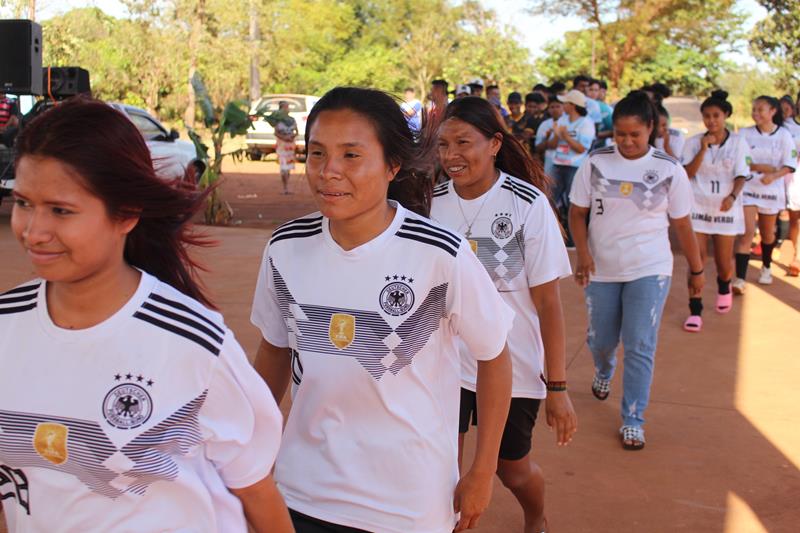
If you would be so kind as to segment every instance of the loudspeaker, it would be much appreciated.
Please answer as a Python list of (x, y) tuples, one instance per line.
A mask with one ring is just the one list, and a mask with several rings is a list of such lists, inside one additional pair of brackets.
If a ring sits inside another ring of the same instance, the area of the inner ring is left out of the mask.
[(38, 95), (42, 94), (42, 81), (41, 77), (42, 59), (42, 30), (40, 25), (29, 20), (0, 20), (0, 92), (15, 94), (29, 94)]
[(44, 95), (51, 95), (54, 97), (66, 97), (91, 92), (90, 79), (89, 71), (79, 67), (44, 67), (42, 70), (42, 83)]

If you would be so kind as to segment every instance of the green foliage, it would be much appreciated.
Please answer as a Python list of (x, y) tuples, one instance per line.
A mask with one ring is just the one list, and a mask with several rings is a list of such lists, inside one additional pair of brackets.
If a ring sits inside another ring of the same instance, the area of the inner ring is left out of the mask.
[(800, 0), (757, 0), (767, 10), (768, 16), (756, 24), (750, 36), (750, 49), (754, 56), (770, 65), (774, 70), (777, 77), (779, 88), (794, 95), (800, 88)]
[(753, 121), (751, 117), (752, 102), (760, 95), (772, 95), (779, 94), (773, 77), (757, 69), (744, 67), (739, 69), (733, 69), (720, 76), (719, 87), (730, 93), (729, 100), (733, 107), (734, 112), (730, 120), (731, 124), (736, 128), (752, 125)]

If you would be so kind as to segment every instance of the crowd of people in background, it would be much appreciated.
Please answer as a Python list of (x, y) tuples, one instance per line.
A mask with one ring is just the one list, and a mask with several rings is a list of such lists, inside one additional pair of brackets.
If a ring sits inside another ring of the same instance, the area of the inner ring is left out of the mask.
[[(800, 220), (800, 179), (796, 179), (800, 126), (794, 100), (760, 95), (753, 103), (754, 126), (735, 133), (725, 124), (733, 110), (724, 91), (715, 91), (699, 105), (706, 131), (688, 139), (670, 124), (667, 86), (656, 82), (608, 104), (605, 82), (578, 75), (570, 84), (536, 85), (524, 96), (474, 78), (451, 91), (446, 80), (434, 79), (425, 104), (408, 88), (401, 103), (379, 90), (339, 86), (322, 97), (309, 114), (306, 132), (306, 178), (319, 210), (274, 229), (259, 264), (250, 318), (262, 336), (253, 367), (197, 279), (189, 247), (208, 245), (187, 226), (210, 192), (172, 186), (156, 176), (146, 143), (130, 121), (104, 103), (78, 98), (59, 104), (31, 121), (18, 137), (12, 230), (40, 277), (0, 295), (0, 489), (11, 531), (46, 530), (56, 523), (69, 530), (199, 530), (318, 533), (410, 532), (450, 533), (475, 527), (490, 501), (495, 474), (523, 507), (525, 533), (546, 531), (544, 473), (532, 457), (532, 436), (541, 405), (559, 446), (569, 445), (579, 425), (568, 390), (565, 325), (559, 286), (570, 275), (584, 291), (594, 377), (584, 385), (598, 401), (608, 400), (623, 343), (619, 442), (625, 450), (641, 450), (662, 312), (674, 277), (670, 227), (686, 258), (690, 312), (683, 328), (701, 332), (706, 254), (713, 243), (718, 314), (730, 312), (734, 294), (744, 294), (749, 260), (761, 255), (760, 284), (772, 283), (771, 260), (777, 241), (788, 237), (796, 246), (787, 274), (798, 276), (797, 239)], [(475, 456), (465, 458), (463, 441), (477, 425)], [(277, 406), (289, 391), (293, 402), (284, 428)], [(285, 187), (294, 160), (288, 153), (280, 161)], [(298, 132), (286, 123), (286, 143)]]

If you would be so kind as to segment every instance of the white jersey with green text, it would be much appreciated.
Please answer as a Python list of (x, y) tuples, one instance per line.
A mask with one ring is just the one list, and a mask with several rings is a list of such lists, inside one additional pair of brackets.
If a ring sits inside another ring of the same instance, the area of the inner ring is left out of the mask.
[(10, 532), (193, 532), (246, 533), (248, 529), (240, 501), (228, 489), (250, 486), (269, 475), (280, 444), (281, 414), (264, 382), (253, 369), (220, 315), (144, 272), (136, 292), (121, 309), (97, 326), (74, 331), (55, 326), (47, 310), (46, 283), (38, 279), (0, 295), (0, 495)]
[[(741, 129), (740, 133), (747, 141), (750, 151), (753, 164), (765, 164), (777, 168), (787, 167), (794, 171), (798, 160), (797, 149), (790, 133), (785, 127), (778, 127), (771, 133), (762, 133), (757, 126), (753, 126)], [(781, 210), (786, 208), (786, 184), (783, 178), (774, 181), (769, 184), (762, 183), (763, 172), (752, 172), (751, 179), (747, 181), (744, 190), (744, 206), (757, 206), (760, 212), (767, 214), (776, 214)]]
[[(471, 228), (469, 240), (478, 258), (490, 276), (503, 299), (515, 312), (513, 326), (509, 335), (508, 344), (513, 363), (513, 397), (546, 398), (544, 352), (538, 314), (531, 297), (530, 288), (568, 276), (571, 272), (569, 259), (557, 220), (546, 195), (535, 186), (502, 172), (489, 191), (477, 198), (470, 200), (461, 199), (455, 191), (452, 180), (435, 187), (431, 218), (463, 235)], [(462, 387), (476, 391), (477, 367), (474, 358), (467, 353), (462, 353)]]

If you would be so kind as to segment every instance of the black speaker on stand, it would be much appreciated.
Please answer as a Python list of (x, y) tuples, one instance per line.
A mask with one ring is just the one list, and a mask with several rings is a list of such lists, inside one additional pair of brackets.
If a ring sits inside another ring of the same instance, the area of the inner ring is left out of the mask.
[(42, 30), (40, 25), (29, 20), (0, 20), (0, 92), (21, 95), (25, 94), (42, 95)]
[(44, 67), (42, 70), (42, 83), (44, 95), (59, 99), (81, 94), (91, 95), (90, 76), (88, 71), (79, 67)]

